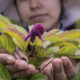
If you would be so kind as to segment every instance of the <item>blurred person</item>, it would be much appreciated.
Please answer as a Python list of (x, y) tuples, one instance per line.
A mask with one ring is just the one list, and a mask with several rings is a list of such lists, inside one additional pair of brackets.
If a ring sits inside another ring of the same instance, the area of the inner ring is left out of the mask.
[[(79, 11), (80, 5), (80, 1), (78, 0), (7, 0), (7, 3), (6, 0), (0, 0), (0, 13), (5, 16), (10, 17), (12, 19), (21, 23), (25, 26), (26, 31), (30, 31), (28, 30), (28, 26), (33, 25), (31, 24), (41, 23), (45, 26), (47, 31), (54, 29), (60, 29), (64, 31), (66, 30), (75, 29), (75, 26), (71, 26), (79, 19), (80, 15), (80, 9)], [(11, 74), (13, 78), (17, 78), (30, 76), (31, 75), (37, 72), (34, 65), (30, 64), (27, 64), (25, 60), (22, 60), (22, 58), (25, 58), (21, 51), (18, 49), (16, 49), (16, 51), (15, 55), (18, 54), (18, 56), (16, 58), (13, 56), (9, 54), (3, 49), (1, 47), (0, 52), (0, 63), (4, 65), (8, 70)], [(77, 72), (77, 68), (79, 64), (74, 60), (70, 60), (70, 59), (66, 57), (63, 57), (59, 58), (53, 58), (52, 63), (47, 66), (42, 72), (43, 73), (47, 76), (49, 80), (68, 80), (75, 77), (75, 76)], [(42, 69), (44, 65), (47, 64), (48, 61), (45, 61), (41, 66)]]

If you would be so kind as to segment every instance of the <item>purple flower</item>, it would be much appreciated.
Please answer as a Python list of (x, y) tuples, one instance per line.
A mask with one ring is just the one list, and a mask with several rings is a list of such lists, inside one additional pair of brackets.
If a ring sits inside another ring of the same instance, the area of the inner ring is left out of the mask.
[(36, 36), (37, 36), (42, 40), (41, 38), (44, 33), (46, 30), (44, 26), (42, 24), (38, 23), (34, 25), (34, 26), (25, 39), (25, 41), (28, 40), (29, 36), (32, 43), (33, 42), (34, 42)]

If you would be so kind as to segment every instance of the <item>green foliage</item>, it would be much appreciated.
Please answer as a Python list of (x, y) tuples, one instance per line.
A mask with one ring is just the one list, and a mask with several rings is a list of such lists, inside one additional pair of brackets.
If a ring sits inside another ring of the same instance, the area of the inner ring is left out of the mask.
[[(0, 29), (1, 27), (0, 31), (2, 34), (2, 36), (0, 36), (0, 41), (3, 41), (1, 44), (2, 44), (1, 47), (4, 48), (3, 42), (7, 44), (6, 46), (5, 45), (5, 49), (10, 53), (12, 53), (10, 50), (6, 49), (6, 47), (7, 46), (9, 46), (9, 42), (10, 42), (14, 45), (9, 47), (11, 48), (7, 47), (10, 49), (13, 50), (14, 53), (15, 47), (12, 46), (16, 45), (16, 47), (19, 47), (22, 51), (26, 51), (27, 47), (29, 42), (23, 42), (25, 41), (24, 38), (26, 34), (27, 36), (27, 33), (24, 29), (17, 25), (13, 25), (8, 19), (3, 16), (0, 15), (0, 22), (1, 20), (0, 25)], [(2, 37), (4, 33), (5, 33), (5, 36), (3, 37)], [(10, 36), (7, 38), (6, 37), (6, 36)], [(24, 35), (23, 33), (24, 31)], [(7, 42), (8, 40), (8, 44)], [(26, 46), (26, 50), (25, 48)], [(5, 38), (6, 38), (7, 39), (5, 39)], [(24, 43), (25, 43), (25, 44), (24, 45)], [(3, 40), (3, 39), (4, 39), (4, 40)]]
[(28, 79), (26, 78), (16, 79), (19, 80), (47, 80), (47, 77), (44, 75), (40, 73), (39, 73), (32, 75), (32, 77), (28, 77)]
[(5, 69), (5, 68), (1, 63), (0, 65), (0, 80), (12, 80), (12, 79), (7, 69)]
[[(41, 39), (40, 38), (36, 36), (36, 37), (33, 43), (30, 41), (30, 37), (27, 41), (25, 41), (25, 37), (29, 34), (22, 28), (20, 27), (22, 26), (15, 25), (11, 23), (8, 19), (3, 16), (0, 15), (0, 33), (1, 31), (2, 35), (0, 35), (0, 47), (6, 49), (8, 52), (13, 54), (15, 50), (16, 47), (20, 48), (25, 54), (26, 52), (25, 56), (26, 56), (28, 60), (26, 60), (30, 62), (28, 63), (34, 64), (36, 68), (40, 68), (39, 67), (43, 62), (44, 61), (51, 57), (57, 57), (66, 56), (72, 58), (80, 59), (80, 30), (77, 29), (63, 32), (58, 29), (55, 29), (48, 32), (45, 32)], [(0, 74), (0, 79), (2, 79), (6, 78), (6, 80), (12, 80), (10, 75), (8, 71), (1, 65), (0, 66), (1, 71)], [(19, 80), (46, 80), (46, 76), (42, 74), (36, 74), (29, 77), (30, 78), (26, 78), (18, 79)], [(5, 74), (7, 74), (8, 77), (7, 78)]]
[(78, 72), (78, 74), (71, 80), (80, 80), (80, 67), (79, 65)]
[(4, 34), (0, 36), (0, 47), (4, 48), (4, 49), (10, 53), (14, 53), (15, 47), (16, 49), (16, 46), (13, 41), (11, 37), (7, 34)]
[(44, 75), (40, 73), (36, 74), (35, 74), (29, 79), (32, 80), (47, 80), (47, 77)]
[(0, 29), (3, 28), (7, 28), (11, 26), (11, 24), (8, 19), (1, 15), (0, 16)]

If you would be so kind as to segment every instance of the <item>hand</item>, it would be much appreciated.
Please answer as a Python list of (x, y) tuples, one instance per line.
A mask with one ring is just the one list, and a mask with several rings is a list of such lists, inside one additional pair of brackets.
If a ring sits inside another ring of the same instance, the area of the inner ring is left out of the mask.
[[(49, 80), (68, 80), (74, 78), (78, 71), (78, 64), (79, 66), (78, 62), (77, 64), (75, 60), (71, 62), (70, 59), (66, 58), (68, 57), (63, 57), (61, 58), (55, 58), (51, 61), (53, 62), (51, 63), (46, 67), (42, 70), (42, 74), (43, 73), (48, 76)], [(40, 68), (41, 70), (49, 61), (48, 59), (48, 61), (43, 63)], [(74, 62), (73, 64), (71, 63)], [(74, 67), (73, 65), (74, 63)]]
[[(28, 63), (25, 61), (25, 57), (23, 53), (18, 49), (14, 52), (14, 56), (13, 56), (6, 51), (4, 49), (0, 48), (0, 64), (3, 64), (8, 70), (11, 74), (13, 78), (18, 78), (30, 76), (30, 75), (35, 73), (36, 71), (34, 66), (30, 64), (26, 64)], [(23, 58), (24, 60), (22, 60)]]

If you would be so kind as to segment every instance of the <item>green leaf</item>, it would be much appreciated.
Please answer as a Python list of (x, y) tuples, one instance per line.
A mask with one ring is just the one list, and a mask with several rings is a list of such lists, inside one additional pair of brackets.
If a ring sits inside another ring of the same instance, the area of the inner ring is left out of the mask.
[(13, 53), (15, 50), (16, 46), (13, 41), (11, 37), (10, 36), (6, 34), (2, 34), (0, 37), (0, 47), (5, 49), (6, 50), (10, 53)]
[(9, 20), (5, 17), (1, 15), (0, 16), (0, 29), (3, 28), (7, 28), (12, 26)]
[(35, 41), (34, 42), (35, 46), (40, 46), (41, 47), (43, 42), (41, 41), (39, 37), (36, 36)]
[(36, 46), (35, 49), (35, 50), (37, 54), (37, 56), (42, 58), (46, 56), (46, 54), (45, 49), (44, 49), (41, 47)]
[(19, 79), (16, 80), (29, 80), (31, 79), (23, 78), (21, 78)]
[(18, 25), (13, 24), (14, 27), (20, 32), (26, 36), (28, 35), (27, 31), (22, 27)]
[(50, 41), (51, 43), (52, 44), (58, 42), (63, 42), (65, 40), (59, 36), (55, 35), (50, 35), (52, 36), (47, 36), (45, 39), (45, 41)]
[[(8, 34), (9, 36), (11, 36), (16, 46), (19, 47), (21, 50), (23, 50), (22, 44), (23, 46), (25, 35), (27, 35), (26, 31), (22, 28), (20, 26), (16, 25), (14, 26), (13, 24), (11, 24), (11, 22), (5, 17), (4, 16), (0, 15), (0, 27), (1, 28), (0, 31), (1, 33), (5, 33)], [(23, 34), (23, 33), (25, 33)], [(24, 35), (24, 34), (26, 34)]]
[(29, 39), (23, 43), (22, 48), (23, 46), (23, 51), (26, 52), (27, 50), (27, 48), (30, 42), (30, 39)]
[(57, 33), (63, 32), (58, 29), (54, 29), (52, 30), (48, 31), (50, 32), (45, 32), (42, 38), (45, 40), (47, 37), (54, 35)]
[(76, 51), (77, 51), (77, 50), (76, 46), (72, 45), (73, 46), (65, 46), (61, 48), (59, 52), (54, 55), (57, 57), (65, 56), (69, 57), (74, 56)]
[(13, 37), (13, 42), (14, 42), (16, 46), (22, 50), (23, 50), (23, 48), (22, 44), (18, 43), (20, 42), (14, 38)]
[(7, 69), (1, 64), (0, 65), (0, 80), (12, 80), (11, 76)]
[(19, 41), (19, 43), (23, 44), (24, 42), (24, 37), (26, 37), (15, 28), (13, 27), (11, 28), (5, 28), (1, 30), (2, 33), (6, 33), (11, 36), (11, 37), (17, 39), (15, 40)]
[(43, 62), (49, 58), (42, 58), (38, 57), (34, 56), (36, 57), (30, 57), (29, 59), (29, 63), (35, 65), (36, 69), (38, 69)]
[(31, 76), (30, 80), (47, 80), (47, 77), (44, 75), (40, 73), (36, 73), (38, 74), (33, 74), (35, 75)]
[(54, 47), (51, 47), (44, 51), (46, 51), (46, 56), (48, 57), (58, 52), (60, 51), (58, 50), (60, 50), (58, 46)]
[(80, 80), (80, 66), (79, 66), (77, 75), (72, 79), (70, 80)]
[[(65, 41), (66, 41), (70, 44), (71, 43), (76, 46), (80, 45), (79, 44), (79, 43), (78, 39), (65, 39)], [(79, 38), (79, 40), (80, 40), (80, 39)]]
[(22, 51), (23, 49), (22, 45), (24, 44), (24, 37), (26, 37), (15, 28), (11, 27), (13, 28), (6, 28), (1, 30), (2, 33), (5, 33), (12, 37), (13, 40), (16, 46), (20, 48)]
[(75, 39), (80, 37), (80, 29), (76, 29), (72, 30), (64, 32), (62, 36), (66, 39)]
[(47, 41), (43, 42), (43, 48), (47, 48), (51, 43), (50, 41)]
[(75, 52), (75, 56), (73, 58), (78, 60), (79, 58), (80, 60), (80, 50), (78, 50)]
[(60, 46), (58, 47), (68, 46), (71, 44), (65, 41), (60, 41), (62, 42), (57, 42), (52, 45), (53, 46)]

